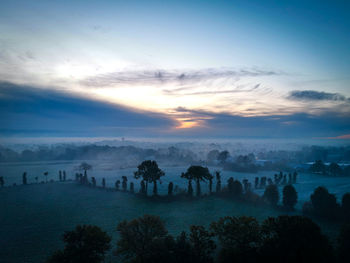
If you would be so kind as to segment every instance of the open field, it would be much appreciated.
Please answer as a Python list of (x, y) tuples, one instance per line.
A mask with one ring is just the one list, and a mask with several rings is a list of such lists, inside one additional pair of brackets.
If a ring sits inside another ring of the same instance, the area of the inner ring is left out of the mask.
[[(71, 182), (61, 183), (35, 184), (23, 186), (0, 188), (0, 205), (1, 209), (0, 224), (0, 262), (42, 262), (51, 253), (62, 246), (60, 238), (64, 231), (72, 229), (78, 224), (96, 224), (113, 236), (113, 245), (117, 240), (116, 226), (121, 220), (134, 218), (146, 214), (158, 215), (164, 220), (169, 231), (174, 234), (178, 233), (183, 230), (188, 230), (189, 225), (194, 224), (207, 225), (211, 222), (223, 216), (238, 216), (242, 215), (253, 216), (261, 220), (269, 216), (276, 216), (281, 212), (262, 207), (258, 207), (213, 197), (208, 197), (191, 201), (179, 201), (167, 203), (163, 202), (155, 202), (126, 193), (86, 187)], [(336, 236), (339, 225), (323, 223), (321, 225), (325, 233), (332, 237)]]
[[(82, 161), (52, 161), (48, 162), (28, 162), (0, 163), (0, 175), (4, 176), (6, 185), (18, 184), (22, 184), (22, 175), (25, 170), (27, 173), (28, 183), (34, 183), (37, 176), (39, 182), (45, 181), (44, 172), (48, 172), (48, 181), (53, 180), (58, 181), (58, 170), (66, 170), (67, 174), (67, 179), (74, 179), (75, 173), (80, 172), (77, 168)], [(296, 207), (300, 208), (305, 201), (309, 199), (310, 195), (317, 186), (324, 186), (340, 200), (343, 194), (350, 191), (350, 177), (331, 177), (304, 173), (298, 175), (297, 184), (294, 185), (298, 193), (298, 197), (299, 201)], [(128, 184), (133, 181), (137, 192), (141, 182), (134, 179), (133, 174), (137, 169), (136, 167), (119, 169), (112, 161), (98, 161), (86, 161), (94, 166), (91, 171), (88, 171), (88, 177), (94, 176), (97, 181), (97, 185), (101, 185), (103, 176), (105, 178), (107, 187), (114, 188), (115, 182), (123, 176), (128, 176)], [(158, 190), (160, 194), (167, 194), (168, 183), (172, 181), (177, 188), (187, 189), (187, 180), (180, 178), (181, 173), (186, 171), (188, 166), (159, 166), (165, 172), (165, 176), (161, 178), (161, 182), (158, 186)], [(271, 171), (255, 173), (241, 173), (226, 171), (222, 171), (222, 184), (226, 186), (227, 180), (231, 176), (238, 180), (248, 179), (254, 187), (254, 181), (255, 177), (260, 177), (264, 176), (272, 178), (276, 172)], [(208, 184), (204, 182), (202, 185), (202, 193), (208, 192)], [(210, 172), (213, 173), (220, 169), (216, 167), (209, 167)], [(254, 190), (259, 194), (263, 193), (263, 189)], [(149, 187), (149, 193), (152, 194), (152, 184)], [(214, 190), (216, 182), (214, 178)]]

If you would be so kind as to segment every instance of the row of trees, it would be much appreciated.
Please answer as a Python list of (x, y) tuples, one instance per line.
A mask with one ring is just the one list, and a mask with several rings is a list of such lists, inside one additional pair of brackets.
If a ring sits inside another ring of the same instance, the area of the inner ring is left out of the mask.
[[(317, 262), (350, 262), (349, 244), (350, 240), (350, 225), (345, 225), (341, 230), (334, 248), (326, 236), (322, 234), (321, 229), (311, 219), (300, 216), (287, 216), (271, 217), (260, 223), (254, 217), (224, 217), (210, 224), (209, 228), (194, 225), (190, 226), (189, 233), (181, 232), (179, 236), (175, 237), (169, 234), (163, 222), (158, 216), (145, 215), (133, 220), (120, 222), (116, 228), (119, 236), (114, 253), (115, 257), (109, 261), (121, 262), (160, 263), (166, 262), (171, 263), (207, 263), (216, 262), (220, 263), (243, 262), (280, 262), (293, 263), (298, 262), (302, 263)], [(111, 247), (111, 237), (97, 226), (84, 225), (77, 226), (75, 230), (66, 232), (63, 236), (65, 248), (56, 252), (48, 259), (46, 263), (96, 263), (103, 262), (106, 254)]]
[[(267, 181), (265, 176), (261, 178), (259, 188), (264, 187), (265, 189), (264, 195), (261, 197), (253, 193), (251, 185), (247, 179), (243, 180), (243, 184), (232, 177), (227, 180), (227, 186), (222, 187), (221, 179), (221, 175), (219, 171), (215, 171), (215, 177), (209, 172), (208, 168), (200, 166), (190, 166), (185, 173), (180, 176), (188, 181), (187, 196), (192, 197), (194, 194), (194, 190), (192, 184), (194, 181), (196, 188), (195, 193), (197, 197), (201, 196), (201, 182), (208, 181), (209, 190), (209, 194), (213, 194), (213, 179), (216, 178), (216, 189), (215, 194), (220, 196), (229, 197), (238, 200), (259, 203), (266, 203), (274, 207), (278, 207), (279, 197), (279, 193), (276, 184), (284, 184), (282, 204), (284, 208), (288, 210), (293, 210), (297, 200), (297, 194), (295, 188), (290, 184), (285, 185), (286, 177), (282, 172), (278, 175), (275, 175), (275, 185), (271, 178)], [(158, 196), (158, 188), (157, 184), (165, 174), (158, 166), (156, 161), (147, 160), (143, 162), (138, 166), (138, 170), (134, 172), (134, 179), (141, 179), (140, 194), (146, 196), (148, 192), (148, 185), (153, 183), (153, 195)], [(93, 176), (90, 183), (87, 177), (87, 170), (92, 168), (86, 164), (84, 164), (84, 174), (77, 174), (76, 180), (83, 184), (89, 184), (96, 188), (96, 180)], [(118, 180), (115, 183), (116, 190), (128, 191), (128, 179), (126, 176), (122, 176), (122, 181)], [(297, 173), (289, 174), (288, 183), (295, 183), (296, 181)], [(168, 196), (172, 196), (174, 191), (174, 185), (171, 181), (168, 186)], [(129, 192), (134, 192), (134, 183), (131, 181), (129, 188)], [(255, 180), (255, 189), (259, 184), (259, 179), (258, 176)], [(106, 185), (105, 178), (102, 178), (102, 186), (104, 189)], [(268, 183), (267, 188), (266, 185), (266, 180)]]
[[(22, 183), (23, 185), (27, 185), (28, 184), (27, 173), (28, 172), (24, 172), (22, 175)], [(48, 180), (47, 177), (49, 173), (48, 172), (44, 172), (43, 174), (45, 177), (45, 181), (47, 184)], [(40, 177), (36, 176), (34, 178), (37, 184), (38, 182), (39, 184), (39, 178)], [(42, 182), (43, 184), (43, 181)]]
[(317, 160), (310, 166), (309, 171), (313, 173), (325, 175), (338, 176), (350, 176), (350, 165), (344, 166), (343, 168), (337, 164), (338, 163), (333, 162), (328, 165), (324, 164), (322, 160)]
[[(194, 180), (196, 187), (196, 196), (201, 196), (201, 182), (208, 182), (209, 190), (209, 194), (213, 194), (213, 179), (216, 178), (216, 193), (221, 193), (221, 175), (219, 171), (215, 171), (215, 177), (210, 173), (207, 167), (198, 166), (194, 165), (189, 167), (186, 172), (181, 174), (181, 178), (188, 180), (188, 184), (187, 191), (188, 195), (193, 196), (194, 191), (193, 188), (192, 183)], [(138, 170), (134, 174), (134, 179), (142, 179), (141, 184), (141, 193), (147, 194), (148, 190), (148, 184), (153, 182), (153, 194), (156, 195), (158, 194), (157, 183), (165, 174), (158, 166), (157, 162), (149, 160), (143, 162), (138, 166)], [(287, 176), (280, 172), (280, 174), (275, 176), (275, 184), (279, 184), (283, 185), (296, 183), (297, 177), (297, 173), (291, 174), (288, 175), (288, 182), (287, 180)], [(269, 186), (273, 184), (272, 179), (264, 177), (262, 177), (259, 185), (259, 177), (255, 177), (255, 188), (266, 188), (266, 180)], [(243, 182), (244, 188), (247, 192), (251, 189), (251, 185), (246, 178)], [(229, 189), (236, 184), (233, 179), (229, 178), (228, 185)], [(171, 186), (169, 186), (169, 193), (172, 193), (173, 184), (171, 181)]]

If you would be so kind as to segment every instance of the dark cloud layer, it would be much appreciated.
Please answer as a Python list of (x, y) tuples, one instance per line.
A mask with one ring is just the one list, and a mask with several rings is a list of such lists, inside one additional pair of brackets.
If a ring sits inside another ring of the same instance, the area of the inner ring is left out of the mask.
[(346, 97), (338, 93), (332, 93), (322, 92), (311, 90), (294, 90), (296, 91), (291, 91), (288, 97), (288, 98), (296, 100), (310, 100), (319, 101), (323, 100), (334, 101), (347, 101)]
[(0, 84), (0, 134), (5, 135), (14, 134), (29, 135), (94, 136), (119, 136), (129, 134), (135, 134), (137, 135), (148, 132), (157, 132), (175, 125), (172, 120), (163, 115), (149, 112), (137, 112), (122, 106), (114, 105), (83, 98), (74, 97), (70, 94), (60, 93), (60, 92), (35, 88), (28, 86), (22, 86), (4, 82)]
[[(214, 134), (218, 137), (260, 138), (296, 138), (296, 139), (329, 137), (329, 134), (334, 134), (330, 136), (336, 136), (340, 134), (350, 134), (350, 116), (346, 115), (342, 115), (334, 112), (326, 112), (316, 116), (304, 113), (299, 113), (287, 115), (279, 115), (244, 117), (243, 116), (231, 115), (227, 113), (215, 113), (198, 110), (192, 110), (181, 107), (177, 107), (174, 111), (183, 116), (190, 115), (196, 120), (206, 120), (207, 131), (199, 128), (195, 131), (199, 134), (203, 135)], [(181, 131), (185, 134), (189, 131)]]
[[(334, 137), (344, 134), (350, 134), (350, 116), (329, 111), (319, 115), (299, 114), (246, 117), (224, 113), (216, 113), (199, 110), (192, 110), (185, 107), (179, 107), (173, 110), (171, 115), (165, 115), (148, 112), (139, 112), (120, 106), (97, 101), (91, 99), (75, 97), (70, 94), (27, 86), (16, 85), (9, 83), (0, 83), (0, 136), (47, 136), (70, 137), (132, 136), (137, 137), (171, 136), (204, 137), (217, 138), (221, 137), (244, 138), (295, 138)], [(171, 129), (178, 125), (171, 119), (175, 117), (182, 118), (189, 122), (194, 121), (200, 122), (202, 126), (189, 129)]]

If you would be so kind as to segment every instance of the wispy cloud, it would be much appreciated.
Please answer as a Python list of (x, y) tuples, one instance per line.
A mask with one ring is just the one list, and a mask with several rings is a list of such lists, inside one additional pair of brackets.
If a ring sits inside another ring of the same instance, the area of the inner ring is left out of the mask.
[(289, 99), (298, 100), (303, 100), (320, 101), (324, 100), (331, 101), (344, 101), (348, 100), (345, 96), (338, 93), (333, 93), (323, 92), (312, 90), (293, 90), (295, 91), (291, 91), (288, 97)]
[(344, 134), (346, 135), (342, 135), (333, 137), (328, 137), (325, 139), (336, 139), (342, 140), (346, 139), (344, 140), (350, 139), (350, 134)]
[(280, 75), (284, 73), (266, 70), (255, 69), (245, 70), (247, 69), (236, 70), (223, 68), (221, 69), (212, 69), (190, 70), (147, 70), (123, 71), (93, 76), (81, 81), (81, 83), (88, 86), (101, 87), (122, 84), (126, 84), (131, 85), (140, 84), (147, 85), (172, 83), (182, 85), (194, 83), (198, 83), (204, 81), (219, 79), (265, 76)]

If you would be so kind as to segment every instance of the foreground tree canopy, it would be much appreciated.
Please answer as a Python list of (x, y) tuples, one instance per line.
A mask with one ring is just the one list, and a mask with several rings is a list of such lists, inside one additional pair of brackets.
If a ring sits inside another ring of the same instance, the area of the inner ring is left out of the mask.
[[(225, 217), (211, 223), (209, 230), (202, 226), (191, 226), (189, 236), (184, 232), (175, 238), (168, 234), (163, 222), (156, 216), (146, 215), (137, 219), (121, 222), (117, 228), (120, 234), (120, 238), (117, 244), (116, 254), (121, 257), (122, 262), (196, 262), (201, 263), (218, 262), (222, 263), (237, 262), (298, 262), (302, 263), (317, 262), (334, 262), (333, 249), (327, 237), (322, 234), (320, 228), (310, 219), (300, 216), (281, 216), (267, 219), (261, 224), (253, 217)], [(347, 244), (348, 240), (347, 233), (340, 239), (343, 244)], [(218, 253), (213, 253), (217, 247), (219, 249)], [(216, 245), (215, 240), (219, 241), (219, 246)], [(344, 245), (341, 250), (344, 254)]]
[(49, 263), (96, 263), (103, 262), (105, 255), (106, 251), (110, 250), (110, 245), (111, 237), (106, 234), (106, 232), (102, 231), (99, 227), (90, 225), (79, 225), (72, 231), (68, 231), (64, 233), (63, 238), (65, 245), (64, 249), (56, 252), (46, 261)]

